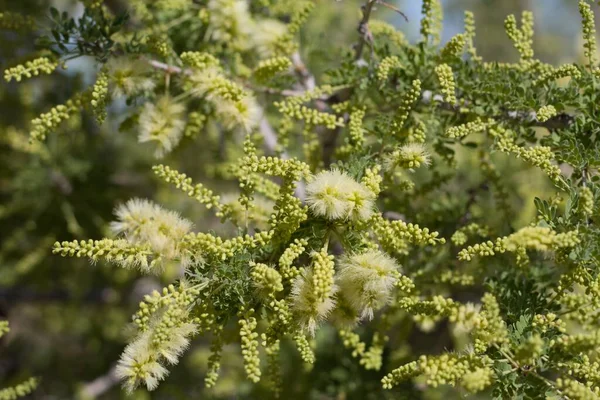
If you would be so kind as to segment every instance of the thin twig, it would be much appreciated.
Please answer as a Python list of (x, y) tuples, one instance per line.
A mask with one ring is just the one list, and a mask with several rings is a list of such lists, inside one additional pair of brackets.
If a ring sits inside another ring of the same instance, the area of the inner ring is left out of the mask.
[(407, 16), (401, 10), (394, 6), (381, 0), (377, 0), (377, 4), (380, 4), (394, 11), (402, 16), (406, 22), (409, 22), (409, 20)]

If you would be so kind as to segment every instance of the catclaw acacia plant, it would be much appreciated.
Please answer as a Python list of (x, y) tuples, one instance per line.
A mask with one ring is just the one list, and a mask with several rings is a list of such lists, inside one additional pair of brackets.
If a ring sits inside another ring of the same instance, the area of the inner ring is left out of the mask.
[[(356, 46), (316, 77), (303, 60), (298, 34), (320, 2), (308, 0), (221, 0), (134, 2), (127, 19), (97, 2), (89, 2), (80, 21), (51, 10), (52, 34), (39, 40), (52, 54), (6, 70), (6, 80), (18, 80), (53, 71), (61, 62), (77, 56), (94, 56), (98, 64), (98, 79), (91, 87), (31, 121), (31, 141), (43, 141), (83, 107), (101, 122), (112, 119), (106, 109), (114, 101), (125, 97), (131, 114), (121, 129), (135, 133), (141, 145), (167, 160), (153, 168), (157, 177), (179, 189), (238, 232), (229, 236), (208, 231), (148, 200), (134, 199), (116, 208), (111, 238), (56, 242), (53, 252), (159, 275), (169, 265), (178, 265), (181, 278), (145, 297), (132, 321), (137, 331), (118, 362), (116, 372), (130, 392), (141, 386), (155, 390), (197, 335), (212, 334), (205, 386), (217, 386), (225, 344), (238, 343), (246, 376), (254, 384), (267, 378), (274, 395), (283, 391), (279, 355), (289, 343), (305, 363), (318, 367), (319, 334), (332, 326), (359, 366), (379, 372), (380, 387), (409, 393), (453, 386), (456, 394), (484, 392), (494, 398), (549, 398), (594, 399), (600, 394), (600, 366), (596, 360), (600, 328), (600, 246), (598, 168), (600, 164), (596, 111), (598, 71), (593, 8), (583, 0), (579, 2), (587, 63), (552, 66), (537, 60), (533, 51), (534, 19), (531, 12), (506, 17), (505, 30), (521, 58), (517, 63), (489, 63), (478, 57), (474, 45), (475, 15), (465, 14), (465, 31), (440, 47), (441, 1), (423, 0), (420, 41), (412, 45), (390, 25), (376, 19), (376, 4), (395, 9), (385, 1), (367, 0), (362, 8)], [(174, 168), (177, 148), (192, 140), (212, 142), (216, 130), (223, 155), (213, 172), (238, 191), (222, 195)], [(514, 182), (505, 172), (522, 171), (546, 186), (529, 188), (526, 201), (535, 206), (536, 218), (516, 219)], [(410, 350), (411, 331), (435, 329), (446, 343), (432, 355)]]

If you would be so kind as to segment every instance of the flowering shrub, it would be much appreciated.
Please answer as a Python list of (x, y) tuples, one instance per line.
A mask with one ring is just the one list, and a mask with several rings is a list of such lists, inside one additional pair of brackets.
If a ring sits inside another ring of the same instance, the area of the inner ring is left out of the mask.
[[(129, 19), (97, 1), (88, 1), (81, 20), (52, 10), (51, 34), (40, 38), (41, 56), (6, 70), (5, 79), (18, 81), (53, 72), (69, 58), (92, 55), (98, 64), (97, 80), (90, 87), (31, 121), (31, 144), (46, 140), (83, 107), (102, 125), (127, 112), (123, 133), (137, 135), (140, 146), (162, 159), (153, 169), (155, 176), (211, 212), (234, 234), (217, 234), (149, 200), (133, 199), (117, 207), (109, 237), (55, 242), (53, 253), (158, 275), (175, 265), (179, 276), (162, 290), (147, 294), (132, 319), (135, 331), (115, 369), (126, 391), (157, 388), (196, 337), (206, 334), (212, 341), (205, 386), (217, 385), (224, 345), (238, 342), (247, 378), (254, 383), (266, 381), (275, 397), (282, 389), (279, 353), (292, 345), (306, 365), (319, 365), (313, 338), (331, 327), (360, 367), (377, 372), (383, 396), (412, 395), (451, 388), (456, 396), (481, 392), (494, 398), (545, 398), (594, 399), (600, 396), (600, 368), (595, 354), (600, 342), (600, 248), (598, 168), (600, 164), (595, 91), (600, 74), (596, 52), (594, 15), (588, 2), (580, 0), (586, 63), (551, 66), (534, 58), (532, 13), (507, 16), (504, 29), (521, 57), (517, 63), (489, 63), (477, 56), (473, 13), (465, 14), (465, 30), (440, 47), (441, 7), (439, 0), (424, 0), (419, 42), (413, 45), (391, 26), (375, 18), (381, 7), (402, 13), (384, 1), (367, 0), (362, 8), (355, 45), (320, 76), (314, 76), (303, 61), (299, 33), (320, 2), (307, 0), (131, 1)], [(207, 168), (236, 193), (219, 192), (168, 165), (175, 151), (193, 140), (224, 146), (224, 158)], [(524, 201), (535, 206), (535, 218), (525, 221), (515, 203), (516, 179), (505, 171), (535, 180)], [(411, 348), (410, 336), (436, 331), (423, 351)], [(122, 98), (130, 106), (125, 112), (109, 106)]]

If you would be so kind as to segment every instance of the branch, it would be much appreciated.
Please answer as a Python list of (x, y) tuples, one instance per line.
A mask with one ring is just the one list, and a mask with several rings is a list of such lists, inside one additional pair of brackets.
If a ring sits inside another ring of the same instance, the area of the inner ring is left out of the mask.
[[(537, 119), (537, 113), (534, 111), (522, 111), (508, 110), (501, 115), (496, 117), (496, 119), (510, 120), (527, 124), (531, 126), (543, 127), (549, 130), (554, 130), (568, 128), (571, 124), (575, 122), (575, 116), (567, 113), (561, 113), (543, 122)], [(457, 104), (451, 104), (443, 100), (443, 96), (439, 94), (434, 94), (429, 89), (422, 92), (421, 101), (425, 104), (430, 104), (432, 101), (437, 102), (439, 107), (445, 110), (456, 112), (460, 111), (460, 106)]]
[(300, 55), (298, 52), (294, 52), (291, 57), (291, 60), (293, 64), (295, 73), (299, 78), (300, 82), (303, 87), (305, 91), (310, 91), (316, 89), (316, 81), (314, 77), (310, 72), (302, 60)]
[(554, 130), (567, 128), (575, 122), (575, 116), (567, 113), (561, 113), (543, 122), (538, 120), (536, 111), (508, 111), (500, 118), (507, 119), (511, 119), (527, 123), (533, 126), (543, 127), (549, 130)]
[(102, 395), (119, 383), (119, 379), (116, 374), (116, 364), (105, 374), (84, 385), (80, 393), (82, 398), (87, 399), (94, 399)]
[(360, 35), (360, 39), (357, 45), (355, 55), (355, 60), (359, 60), (362, 56), (362, 54), (365, 44), (372, 40), (372, 36), (368, 28), (368, 23), (373, 7), (377, 2), (377, 0), (367, 0), (366, 4), (362, 6), (363, 16), (361, 20), (357, 29)]

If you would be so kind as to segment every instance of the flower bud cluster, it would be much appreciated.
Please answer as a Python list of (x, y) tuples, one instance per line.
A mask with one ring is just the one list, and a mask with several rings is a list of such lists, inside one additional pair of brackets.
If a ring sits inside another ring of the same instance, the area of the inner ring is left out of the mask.
[(15, 400), (19, 398), (27, 396), (33, 392), (38, 386), (39, 381), (35, 378), (30, 378), (15, 386), (6, 388), (0, 390), (0, 400)]
[(549, 70), (541, 74), (538, 79), (533, 82), (533, 86), (540, 86), (545, 85), (551, 82), (562, 78), (569, 77), (573, 79), (578, 79), (582, 76), (581, 72), (577, 66), (572, 64), (567, 64), (560, 67)]
[(30, 137), (32, 141), (41, 141), (45, 139), (48, 133), (49, 133), (56, 129), (63, 121), (67, 120), (80, 109), (81, 104), (81, 100), (78, 96), (69, 100), (63, 105), (58, 105), (51, 109), (49, 112), (41, 114), (39, 117), (35, 118), (31, 121), (31, 126)]
[(219, 60), (212, 55), (208, 53), (202, 52), (185, 52), (180, 55), (180, 58), (184, 64), (193, 68), (200, 70), (204, 70), (208, 68), (220, 68), (220, 64)]
[(162, 258), (152, 252), (148, 246), (140, 245), (132, 245), (125, 239), (115, 240), (108, 239), (96, 240), (90, 240), (86, 241), (82, 240), (56, 242), (53, 247), (53, 254), (59, 254), (64, 257), (66, 256), (75, 257), (89, 257), (93, 263), (102, 258), (109, 262), (114, 262), (126, 268), (132, 268), (137, 267), (146, 272), (151, 271), (162, 264)]
[(505, 19), (505, 29), (508, 36), (513, 42), (521, 57), (521, 63), (527, 63), (531, 61), (533, 57), (533, 30), (534, 18), (532, 13), (528, 11), (523, 11), (521, 19), (521, 30), (517, 26), (517, 22), (515, 16), (511, 14)]
[(556, 381), (556, 386), (564, 396), (569, 399), (578, 400), (597, 400), (600, 396), (600, 387), (595, 385), (591, 387), (580, 382), (574, 379), (566, 378), (558, 378)]
[(537, 116), (537, 120), (540, 122), (545, 122), (557, 115), (557, 111), (555, 107), (551, 105), (547, 105), (542, 107), (541, 107), (536, 114)]
[(257, 82), (262, 83), (266, 83), (270, 80), (274, 78), (278, 74), (287, 71), (291, 68), (292, 64), (288, 57), (277, 57), (264, 60), (260, 61), (254, 70), (253, 75)]
[(261, 263), (257, 263), (252, 266), (251, 276), (256, 287), (261, 291), (267, 294), (272, 294), (283, 290), (282, 277), (280, 273), (273, 268)]
[(392, 252), (397, 251), (402, 251), (405, 247), (403, 243), (407, 241), (419, 245), (432, 245), (445, 243), (445, 238), (438, 238), (439, 232), (430, 232), (428, 228), (420, 228), (418, 224), (407, 223), (401, 220), (394, 220), (392, 221), (384, 219), (381, 214), (376, 214), (371, 219), (370, 225), (375, 235), (384, 248), (388, 249)]
[(459, 246), (464, 245), (471, 236), (476, 236), (485, 237), (489, 235), (489, 229), (476, 223), (471, 223), (463, 227), (458, 230), (452, 235), (451, 240), (454, 245)]
[(485, 352), (485, 350), (494, 344), (503, 344), (508, 342), (508, 332), (506, 324), (502, 318), (500, 312), (500, 308), (497, 300), (492, 294), (486, 293), (482, 298), (482, 306), (477, 323), (472, 332), (472, 336), (474, 340), (474, 349), (476, 353), (480, 354)]
[(532, 323), (532, 327), (539, 329), (543, 334), (552, 329), (556, 329), (561, 333), (566, 333), (566, 326), (565, 322), (558, 318), (556, 314), (552, 313), (549, 313), (544, 315), (536, 314), (533, 318)]
[(293, 266), (294, 261), (303, 253), (308, 245), (308, 241), (305, 239), (295, 239), (282, 254), (279, 260), (279, 269), (283, 277), (286, 281), (290, 281), (294, 279), (301, 272), (297, 267)]
[(541, 356), (543, 354), (545, 343), (541, 336), (538, 334), (533, 334), (521, 342), (516, 348), (514, 352), (514, 357), (515, 361), (519, 363), (519, 365), (535, 366), (537, 363), (537, 361)]
[(467, 41), (467, 36), (464, 34), (458, 34), (453, 37), (450, 40), (442, 49), (440, 55), (441, 60), (449, 62), (455, 61), (455, 60), (460, 58), (464, 48)]
[(219, 330), (213, 340), (210, 348), (211, 354), (208, 360), (208, 370), (205, 379), (205, 386), (208, 388), (214, 387), (218, 379), (220, 370), (222, 354), (223, 344), (223, 340), (221, 332)]
[(441, 92), (442, 92), (444, 101), (452, 105), (456, 104), (457, 100), (456, 95), (456, 89), (454, 77), (453, 72), (450, 66), (446, 64), (439, 64), (435, 69), (436, 74), (441, 87)]
[(26, 31), (34, 29), (36, 25), (36, 22), (34, 18), (30, 16), (12, 12), (6, 11), (2, 11), (0, 14), (0, 28), (5, 30), (20, 31)]
[(58, 66), (58, 62), (51, 60), (47, 57), (41, 57), (31, 61), (27, 61), (24, 65), (19, 65), (8, 69), (4, 71), (4, 79), (8, 82), (14, 79), (15, 81), (20, 82), (24, 78), (29, 78), (43, 74), (51, 74)]
[(315, 362), (315, 356), (310, 344), (306, 336), (301, 333), (297, 333), (294, 337), (295, 342), (302, 359), (305, 363), (310, 365)]
[(475, 31), (475, 20), (473, 12), (469, 11), (465, 11), (464, 17), (465, 35), (466, 37), (467, 51), (473, 61), (481, 61), (481, 57), (478, 57), (477, 54), (476, 49), (474, 45)]
[(401, 63), (397, 56), (388, 56), (383, 59), (380, 63), (377, 70), (377, 79), (381, 82), (385, 81), (388, 79), (390, 72), (394, 69), (398, 69), (402, 67)]
[(108, 76), (105, 72), (101, 72), (98, 76), (96, 82), (93, 87), (91, 95), (92, 98), (91, 103), (94, 114), (98, 123), (102, 124), (106, 118), (107, 114), (106, 108), (108, 103), (108, 95), (109, 81)]
[(421, 21), (420, 33), (424, 42), (428, 42), (430, 37), (435, 45), (439, 40), (440, 36), (442, 13), (442, 6), (440, 0), (423, 0), (421, 13), (423, 17)]
[(303, 121), (309, 126), (313, 126), (322, 125), (329, 129), (333, 129), (344, 126), (343, 118), (338, 117), (334, 114), (332, 114), (312, 108), (310, 108), (303, 104), (312, 100), (318, 99), (324, 95), (331, 93), (331, 87), (323, 87), (304, 94), (300, 96), (292, 96), (283, 101), (273, 103), (280, 113), (292, 119)]
[[(260, 361), (258, 347), (259, 343), (257, 339), (259, 335), (256, 331), (257, 321), (255, 317), (252, 316), (246, 316), (241, 318), (238, 322), (240, 326), (240, 331), (242, 354), (244, 361), (244, 365), (247, 376), (251, 381), (255, 383), (259, 381), (261, 376), (260, 365)], [(255, 311), (251, 308), (248, 313), (250, 315)]]
[(401, 103), (394, 116), (391, 128), (394, 135), (398, 137), (400, 134), (405, 124), (409, 117), (410, 113), (413, 108), (414, 104), (420, 99), (421, 95), (421, 81), (417, 79), (412, 81), (411, 87), (407, 90), (402, 99)]
[(421, 356), (418, 360), (407, 364), (393, 371), (381, 380), (385, 389), (389, 389), (407, 379), (413, 378), (418, 375), (423, 375), (427, 385), (434, 387), (441, 385), (448, 385), (455, 386), (459, 385), (472, 392), (477, 392), (482, 390), (491, 385), (494, 379), (494, 374), (489, 365), (492, 361), (487, 357), (477, 357), (472, 354), (463, 355), (446, 353), (439, 356)]
[(366, 168), (364, 175), (361, 180), (361, 184), (369, 190), (375, 197), (378, 196), (381, 190), (381, 184), (383, 180), (382, 176), (380, 175), (381, 169), (381, 165), (375, 164), (374, 166)]
[(214, 195), (213, 191), (204, 187), (202, 184), (193, 184), (192, 179), (185, 174), (177, 171), (165, 165), (157, 165), (153, 167), (154, 173), (165, 181), (165, 182), (173, 184), (176, 188), (181, 190), (191, 197), (195, 199), (200, 203), (205, 205), (207, 209), (215, 208), (217, 211), (221, 209), (220, 198), (218, 195)]
[(476, 255), (484, 257), (493, 255), (507, 251), (519, 254), (527, 249), (544, 252), (556, 250), (562, 248), (572, 247), (580, 242), (577, 231), (573, 231), (562, 233), (558, 233), (547, 227), (535, 226), (525, 227), (514, 233), (506, 237), (496, 239), (496, 242), (489, 241), (473, 245), (461, 250), (458, 255), (458, 259), (464, 261), (469, 261)]
[(589, 217), (593, 215), (594, 211), (594, 193), (589, 187), (585, 186), (581, 188), (579, 195), (579, 208), (581, 213), (585, 216)]
[(596, 37), (595, 16), (589, 4), (583, 0), (579, 0), (579, 11), (581, 15), (583, 24), (584, 54), (588, 61), (590, 67), (594, 67), (598, 63)]
[(365, 116), (365, 108), (353, 108), (350, 114), (348, 126), (348, 135), (345, 139), (345, 143), (337, 150), (337, 154), (341, 157), (349, 155), (356, 151), (360, 151), (363, 147), (365, 143), (365, 131), (363, 127), (363, 120)]
[(10, 331), (9, 322), (7, 321), (0, 321), (0, 338)]
[(381, 20), (376, 20), (372, 18), (369, 23), (369, 28), (371, 33), (375, 38), (382, 37), (386, 38), (393, 44), (397, 47), (401, 48), (408, 44), (408, 42), (403, 32), (397, 29), (392, 25), (388, 23)]
[(207, 117), (203, 114), (195, 111), (188, 114), (188, 118), (186, 126), (184, 132), (184, 136), (189, 137), (197, 137), (206, 125)]
[(478, 118), (476, 120), (457, 126), (453, 126), (447, 129), (445, 135), (450, 138), (459, 139), (464, 137), (470, 134), (480, 133), (484, 131), (488, 128), (489, 124)]

